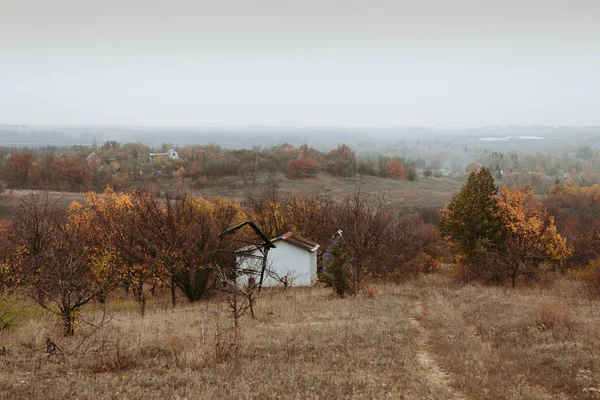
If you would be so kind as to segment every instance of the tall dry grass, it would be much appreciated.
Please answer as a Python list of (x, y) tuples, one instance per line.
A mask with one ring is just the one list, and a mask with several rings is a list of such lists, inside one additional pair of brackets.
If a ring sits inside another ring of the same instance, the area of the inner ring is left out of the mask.
[[(443, 271), (402, 284), (374, 285), (375, 298), (369, 299), (362, 297), (339, 299), (323, 288), (302, 289), (295, 288), (273, 294), (258, 301), (256, 321), (245, 315), (241, 322), (241, 339), (236, 341), (236, 334), (223, 301), (216, 297), (193, 306), (181, 305), (173, 310), (168, 307), (168, 299), (156, 298), (144, 319), (140, 317), (134, 306), (117, 298), (109, 305), (114, 319), (86, 341), (81, 341), (94, 327), (83, 322), (74, 338), (62, 338), (54, 317), (30, 312), (18, 326), (0, 333), (0, 349), (4, 346), (9, 354), (0, 353), (0, 399), (92, 399), (335, 398), (447, 399), (459, 392), (473, 399), (600, 399), (600, 302), (589, 298), (579, 282), (560, 279), (542, 287), (501, 288), (459, 284)], [(63, 353), (44, 357), (47, 336), (55, 341)], [(447, 383), (431, 378), (434, 369), (448, 374)], [(91, 323), (99, 322), (100, 314), (89, 312), (81, 317)], [(430, 359), (429, 366), (419, 361)]]
[[(74, 339), (60, 337), (52, 317), (31, 319), (15, 330), (1, 334), (0, 341), (11, 352), (0, 359), (0, 397), (10, 399), (83, 399), (260, 398), (446, 398), (449, 394), (442, 388), (429, 387), (415, 360), (415, 342), (417, 333), (406, 318), (415, 296), (411, 286), (378, 286), (378, 297), (374, 299), (355, 298), (337, 299), (326, 288), (292, 289), (269, 296), (258, 303), (256, 321), (246, 317), (242, 320), (241, 340), (236, 344), (234, 330), (223, 303), (216, 299), (192, 306), (184, 306), (171, 310), (154, 307), (143, 319), (134, 311), (116, 311), (112, 322), (101, 330), (72, 355), (63, 354), (75, 347), (87, 328), (82, 327)], [(52, 337), (64, 353), (43, 358), (46, 337)]]
[(519, 288), (515, 289), (484, 287), (476, 285), (458, 286), (440, 275), (428, 278), (434, 281), (422, 286), (423, 296), (427, 299), (428, 315), (424, 320), (433, 332), (431, 345), (441, 365), (456, 376), (455, 387), (475, 398), (504, 399), (600, 399), (600, 302), (586, 298), (586, 292), (579, 282), (557, 280), (552, 287), (540, 288)]

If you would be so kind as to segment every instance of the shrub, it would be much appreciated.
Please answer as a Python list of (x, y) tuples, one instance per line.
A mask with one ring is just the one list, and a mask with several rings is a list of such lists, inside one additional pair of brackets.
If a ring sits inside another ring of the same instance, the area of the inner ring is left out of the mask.
[(411, 162), (407, 162), (405, 168), (406, 166), (406, 179), (412, 182), (417, 180), (418, 176), (415, 163)]
[(90, 367), (90, 371), (94, 374), (111, 373), (117, 373), (129, 370), (135, 368), (137, 364), (134, 356), (128, 351), (117, 348), (115, 352), (94, 362)]
[(321, 277), (326, 286), (332, 288), (336, 295), (342, 298), (349, 294), (352, 295), (356, 295), (359, 288), (355, 287), (351, 265), (349, 263), (348, 251), (342, 243), (335, 244), (332, 252), (333, 260)]
[(595, 259), (590, 262), (586, 268), (577, 270), (570, 270), (570, 275), (583, 281), (586, 288), (588, 292), (591, 297), (600, 297), (600, 259)]
[(287, 178), (297, 179), (308, 178), (316, 176), (320, 169), (320, 165), (317, 160), (306, 158), (299, 156), (298, 158), (290, 161), (286, 173)]

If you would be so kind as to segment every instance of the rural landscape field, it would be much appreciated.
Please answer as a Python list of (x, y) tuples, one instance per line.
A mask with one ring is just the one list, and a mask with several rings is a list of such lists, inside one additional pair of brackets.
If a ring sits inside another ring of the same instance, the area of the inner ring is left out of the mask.
[[(344, 144), (327, 151), (289, 145), (249, 150), (230, 150), (209, 145), (151, 147), (107, 141), (104, 145), (50, 149), (5, 147), (1, 201), (0, 390), (4, 398), (134, 398), (394, 398), (417, 399), (600, 399), (600, 270), (596, 248), (600, 237), (595, 162), (599, 151), (585, 144), (572, 156), (477, 150), (459, 167), (423, 155), (422, 162), (395, 156), (360, 156)], [(308, 244), (318, 270), (307, 286), (302, 280), (302, 266), (289, 259), (270, 258), (289, 236)], [(262, 267), (250, 272), (245, 269), (248, 243), (252, 249), (273, 246)], [(551, 175), (526, 170), (532, 158), (558, 169)], [(515, 176), (501, 172), (507, 158), (518, 172)]]
[[(82, 398), (86, 399), (141, 398), (298, 398), (515, 399), (598, 399), (598, 371), (600, 304), (586, 298), (577, 282), (558, 282), (544, 287), (508, 289), (458, 284), (442, 269), (441, 273), (398, 284), (376, 284), (374, 298), (337, 298), (320, 286), (307, 289), (295, 288), (270, 294), (259, 302), (256, 320), (243, 320), (240, 340), (235, 342), (232, 324), (222, 302), (214, 298), (193, 306), (185, 305), (172, 309), (161, 295), (152, 299), (146, 316), (142, 318), (130, 301), (111, 301), (113, 321), (77, 348), (92, 328), (84, 325), (74, 338), (57, 337), (55, 319), (35, 310), (13, 331), (2, 332), (2, 344), (7, 352), (1, 359), (0, 389), (5, 398)], [(45, 337), (52, 337), (63, 353), (45, 357)]]
[(292, 399), (521, 400), (600, 400), (600, 1), (588, 0), (166, 0), (0, 0), (0, 400)]

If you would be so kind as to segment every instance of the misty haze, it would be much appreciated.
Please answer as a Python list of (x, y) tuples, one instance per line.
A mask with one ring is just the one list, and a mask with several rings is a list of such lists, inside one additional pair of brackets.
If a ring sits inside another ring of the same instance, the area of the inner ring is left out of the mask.
[(600, 399), (600, 50), (600, 3), (586, 0), (438, 0), (208, 1), (106, 0), (102, 2), (21, 0), (0, 2), (0, 399), (464, 399)]

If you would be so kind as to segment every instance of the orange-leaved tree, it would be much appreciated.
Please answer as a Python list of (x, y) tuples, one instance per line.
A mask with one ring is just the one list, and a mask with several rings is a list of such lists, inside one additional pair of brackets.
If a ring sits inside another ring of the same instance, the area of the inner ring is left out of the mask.
[(70, 208), (70, 214), (72, 219), (82, 226), (89, 236), (94, 238), (96, 245), (101, 248), (110, 250), (115, 256), (117, 277), (120, 284), (126, 288), (132, 287), (140, 307), (141, 315), (145, 314), (145, 307), (144, 282), (148, 279), (156, 276), (150, 260), (153, 254), (145, 239), (145, 235), (141, 234), (143, 230), (143, 215), (138, 212), (139, 207), (138, 203), (134, 202), (135, 197), (130, 194), (121, 192), (115, 192), (111, 187), (107, 187), (103, 194), (99, 195), (93, 192), (85, 193), (84, 203), (73, 203)]
[(388, 175), (388, 176), (392, 177), (396, 179), (406, 179), (406, 170), (404, 164), (399, 160), (395, 158), (394, 158), (387, 163), (386, 168)]
[(563, 260), (569, 257), (571, 253), (566, 241), (557, 231), (554, 221), (554, 217), (534, 198), (533, 191), (516, 188), (510, 189), (502, 188), (498, 202), (499, 210), (499, 218), (505, 229), (504, 243), (503, 250), (498, 253), (498, 257), (506, 269), (506, 273), (510, 279), (514, 288), (517, 276), (524, 275), (535, 276), (540, 265), (545, 262), (554, 262)]
[(294, 159), (289, 162), (288, 167), (286, 171), (286, 175), (288, 178), (297, 179), (308, 178), (316, 176), (321, 167), (318, 161), (307, 157), (303, 153), (299, 153), (298, 157)]

